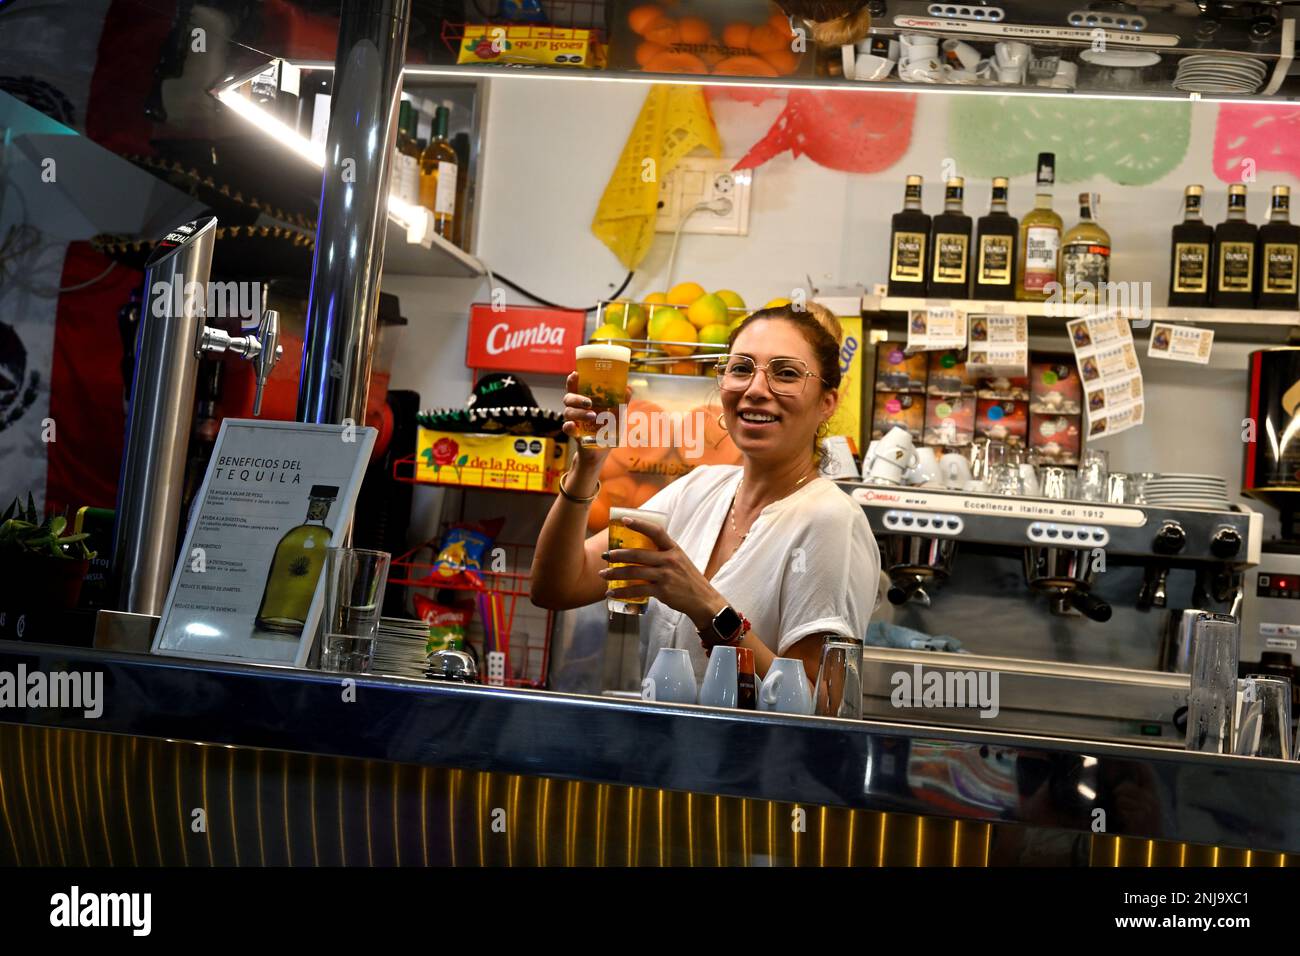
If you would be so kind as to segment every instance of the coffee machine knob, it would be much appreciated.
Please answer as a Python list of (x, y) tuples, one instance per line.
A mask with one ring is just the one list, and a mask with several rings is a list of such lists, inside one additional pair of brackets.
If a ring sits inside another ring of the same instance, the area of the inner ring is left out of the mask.
[(1224, 527), (1217, 530), (1213, 535), (1210, 546), (1211, 553), (1216, 557), (1222, 559), (1229, 559), (1236, 556), (1240, 551), (1242, 544), (1241, 534), (1236, 528)]
[(1182, 551), (1186, 544), (1186, 532), (1179, 523), (1172, 521), (1166, 521), (1156, 533), (1153, 543), (1153, 548), (1158, 554), (1173, 555)]

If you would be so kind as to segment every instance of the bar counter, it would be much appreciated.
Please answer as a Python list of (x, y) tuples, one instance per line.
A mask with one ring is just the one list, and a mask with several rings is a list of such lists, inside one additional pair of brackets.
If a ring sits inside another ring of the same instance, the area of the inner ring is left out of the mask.
[[(536, 691), (360, 677), (352, 687), (337, 676), (314, 671), (218, 664), (155, 656), (0, 641), (0, 672), (103, 672), (102, 714), (94, 719), (72, 710), (7, 708), (0, 711), (1, 724), (311, 755), (786, 803), (807, 809), (842, 808), (954, 820), (1279, 853), (1300, 852), (1300, 765), (1290, 762), (1198, 754), (1156, 748), (911, 725), (723, 710)], [(16, 786), (15, 748), (0, 743), (0, 787), (16, 856), (13, 822), (30, 776), (42, 787), (52, 758), (47, 738), (44, 758), (18, 745), (23, 787)], [(49, 803), (59, 804), (51, 781)]]

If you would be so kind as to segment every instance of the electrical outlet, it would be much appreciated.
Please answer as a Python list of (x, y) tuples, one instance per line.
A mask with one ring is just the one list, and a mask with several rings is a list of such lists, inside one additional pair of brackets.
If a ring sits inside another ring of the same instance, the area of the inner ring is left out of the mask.
[[(752, 170), (733, 170), (736, 160), (704, 157), (686, 157), (660, 184), (659, 205), (655, 228), (657, 232), (675, 233), (683, 216), (689, 216), (681, 230), (685, 233), (744, 236), (748, 234)], [(701, 203), (711, 203), (714, 207), (691, 210)]]
[(488, 684), (494, 686), (505, 686), (505, 653), (498, 651), (492, 651), (487, 654), (487, 670)]

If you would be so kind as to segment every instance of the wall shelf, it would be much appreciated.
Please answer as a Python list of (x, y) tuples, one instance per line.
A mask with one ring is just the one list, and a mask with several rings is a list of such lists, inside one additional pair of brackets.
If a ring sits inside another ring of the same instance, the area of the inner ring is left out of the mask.
[(424, 237), (428, 244), (407, 242), (406, 229), (389, 218), (385, 245), (384, 274), (416, 275), (434, 277), (471, 278), (485, 275), (484, 268), (478, 260), (447, 240), (435, 234)]
[[(912, 310), (934, 308), (954, 308), (969, 313), (1024, 315), (1034, 318), (1054, 318), (1063, 320), (1092, 315), (1104, 311), (1104, 307), (1092, 305), (1038, 302), (988, 301), (965, 299), (938, 299), (865, 295), (862, 307), (864, 312), (907, 312)], [(1177, 307), (1153, 307), (1147, 312), (1135, 307), (1117, 310), (1129, 318), (1148, 318), (1152, 321), (1215, 325), (1288, 327), (1300, 325), (1300, 310), (1255, 310)]]

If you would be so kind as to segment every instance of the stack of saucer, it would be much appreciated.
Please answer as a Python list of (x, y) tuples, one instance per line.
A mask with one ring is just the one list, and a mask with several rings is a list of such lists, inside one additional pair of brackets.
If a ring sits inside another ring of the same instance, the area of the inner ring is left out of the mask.
[(1181, 473), (1163, 473), (1148, 479), (1143, 488), (1142, 495), (1144, 502), (1149, 505), (1168, 508), (1193, 508), (1219, 510), (1230, 510), (1226, 480), (1218, 476)]
[(412, 678), (424, 678), (426, 666), (426, 647), (428, 639), (428, 625), (423, 621), (384, 617), (379, 624), (369, 673)]
[(1173, 83), (1174, 88), (1185, 92), (1254, 94), (1263, 84), (1268, 74), (1268, 67), (1260, 61), (1240, 56), (1216, 54), (1197, 54), (1184, 57), (1179, 63), (1176, 77)]

